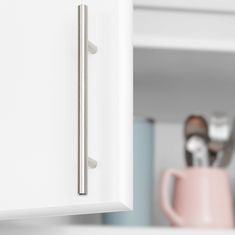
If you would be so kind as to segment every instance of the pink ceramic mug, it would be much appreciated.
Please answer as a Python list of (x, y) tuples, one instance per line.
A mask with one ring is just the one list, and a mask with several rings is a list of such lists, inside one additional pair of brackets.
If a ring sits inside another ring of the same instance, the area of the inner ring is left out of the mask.
[[(173, 226), (185, 227), (210, 228), (232, 228), (234, 225), (234, 220), (232, 199), (228, 177), (225, 171), (223, 170), (211, 168), (190, 168), (183, 170), (167, 170), (163, 175), (161, 185), (161, 207)], [(174, 184), (172, 203), (170, 201), (170, 197), (168, 188), (171, 178), (175, 179)]]

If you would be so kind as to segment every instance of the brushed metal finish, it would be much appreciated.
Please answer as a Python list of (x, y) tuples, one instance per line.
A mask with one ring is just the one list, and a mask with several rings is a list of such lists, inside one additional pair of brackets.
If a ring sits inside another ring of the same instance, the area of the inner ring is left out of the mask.
[(88, 157), (88, 167), (93, 169), (97, 167), (98, 164), (96, 160), (93, 159)]
[(92, 43), (93, 42), (88, 41), (88, 51), (93, 54), (96, 54), (98, 50), (97, 46)]
[(88, 71), (87, 67), (88, 61), (88, 11), (87, 6), (83, 5), (79, 5), (78, 10), (78, 24), (79, 28), (78, 39), (78, 81), (78, 90), (79, 94), (78, 95), (79, 100), (78, 101), (78, 112), (79, 110), (78, 119), (78, 133), (79, 137), (78, 144), (78, 195), (87, 195), (87, 167), (88, 163), (87, 150), (87, 95), (87, 85)]
[(87, 136), (88, 128), (87, 118), (88, 114), (87, 108), (88, 100), (87, 102), (88, 96), (87, 82), (88, 78), (88, 51), (94, 55), (97, 51), (97, 47), (93, 43), (88, 41), (88, 7), (85, 5), (78, 5), (78, 24), (79, 28), (78, 39), (78, 84), (78, 93), (79, 91), (78, 98), (79, 98), (78, 105), (79, 114), (78, 115), (78, 133), (79, 137), (78, 144), (78, 195), (87, 195), (87, 190), (88, 166), (91, 168), (96, 168), (97, 163), (94, 159), (88, 158), (88, 140)]

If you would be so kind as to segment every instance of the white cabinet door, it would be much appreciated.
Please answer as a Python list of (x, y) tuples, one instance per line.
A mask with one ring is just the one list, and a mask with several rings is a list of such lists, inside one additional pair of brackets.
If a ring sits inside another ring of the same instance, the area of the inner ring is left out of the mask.
[[(110, 211), (129, 210), (132, 206), (132, 37), (132, 4), (130, 0), (84, 0), (79, 1), (69, 0), (0, 0), (0, 7), (0, 219), (6, 219), (37, 216), (78, 214)], [(98, 53), (88, 56), (88, 155), (98, 162), (97, 169), (88, 169), (88, 195), (82, 197), (78, 195), (78, 96), (78, 32), (80, 28), (78, 24), (78, 8), (79, 4), (86, 4), (88, 8), (88, 39), (98, 46)]]

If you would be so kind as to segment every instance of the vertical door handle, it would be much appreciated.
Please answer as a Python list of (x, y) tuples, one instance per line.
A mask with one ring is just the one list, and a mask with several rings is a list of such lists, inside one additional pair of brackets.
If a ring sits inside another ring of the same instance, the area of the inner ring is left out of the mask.
[(78, 195), (87, 195), (87, 180), (88, 168), (87, 170), (88, 164), (91, 168), (95, 168), (97, 164), (95, 160), (88, 158), (88, 125), (87, 120), (88, 112), (87, 108), (88, 102), (88, 87), (87, 89), (88, 81), (87, 83), (88, 75), (88, 51), (94, 54), (97, 52), (97, 47), (92, 43), (88, 41), (88, 7), (85, 5), (78, 5), (78, 25), (79, 29), (78, 38), (78, 95), (78, 154)]

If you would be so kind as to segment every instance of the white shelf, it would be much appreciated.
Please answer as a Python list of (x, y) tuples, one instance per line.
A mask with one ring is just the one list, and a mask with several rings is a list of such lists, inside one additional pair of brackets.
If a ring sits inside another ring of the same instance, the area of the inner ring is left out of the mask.
[(199, 11), (203, 12), (208, 11), (206, 12), (216, 13), (231, 14), (235, 12), (235, 4), (234, 0), (189, 0), (191, 1), (185, 0), (134, 0), (135, 9), (136, 8), (148, 8), (169, 9), (176, 9), (180, 10), (185, 9), (183, 10)]
[[(134, 43), (135, 47), (139, 47), (170, 48), (196, 50), (210, 50), (231, 52), (235, 52), (235, 32), (234, 28), (235, 22), (235, 2), (230, 0), (205, 1), (169, 0), (164, 1), (158, 0), (135, 0), (134, 17)], [(201, 9), (206, 11), (200, 11), (196, 9)]]
[(235, 53), (235, 41), (225, 41), (217, 40), (197, 39), (192, 38), (176, 37), (164, 37), (155, 35), (143, 34), (137, 34), (137, 32), (134, 36), (134, 47), (138, 49), (138, 48), (149, 49), (171, 49), (176, 50), (174, 49), (186, 50), (207, 51), (224, 52), (231, 53)]

